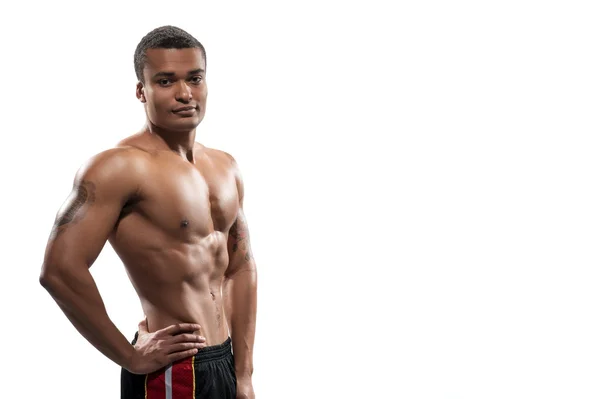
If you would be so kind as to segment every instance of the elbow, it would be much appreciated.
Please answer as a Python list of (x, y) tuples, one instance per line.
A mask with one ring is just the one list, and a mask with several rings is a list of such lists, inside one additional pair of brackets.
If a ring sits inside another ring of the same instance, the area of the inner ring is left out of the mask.
[(64, 276), (64, 272), (58, 265), (45, 263), (42, 267), (42, 270), (40, 274), (38, 279), (41, 286), (51, 293), (56, 290), (58, 286), (63, 285)]
[(41, 268), (41, 271), (38, 279), (41, 286), (45, 288), (49, 285), (52, 278), (51, 277), (52, 273), (51, 272), (52, 268), (46, 263), (44, 263)]
[(39, 283), (46, 291), (51, 297), (58, 301), (63, 298), (66, 293), (70, 291), (69, 287), (73, 286), (72, 285), (71, 276), (61, 271), (53, 271), (51, 272), (45, 271), (40, 274), (39, 279)]
[(233, 265), (230, 265), (227, 269), (225, 273), (225, 279), (229, 279), (233, 278), (236, 274), (243, 272), (249, 272), (254, 275), (256, 275), (256, 266), (254, 262), (245, 262), (245, 263)]
[(41, 273), (39, 277), (39, 282), (42, 287), (46, 288), (49, 282), (49, 280), (47, 275), (43, 273)]
[(44, 270), (40, 273), (39, 278), (39, 282), (42, 287), (48, 291), (52, 291), (52, 287), (56, 286), (58, 278), (57, 277), (54, 273), (51, 273), (46, 270)]
[(47, 274), (43, 273), (42, 273), (39, 278), (39, 282), (40, 284), (50, 296), (54, 298), (56, 293), (58, 292), (58, 282), (56, 278)]

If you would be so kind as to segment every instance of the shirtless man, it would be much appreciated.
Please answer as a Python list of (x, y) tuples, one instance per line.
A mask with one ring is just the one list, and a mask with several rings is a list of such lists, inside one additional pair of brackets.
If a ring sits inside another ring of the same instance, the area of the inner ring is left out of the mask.
[[(138, 44), (135, 54), (135, 67), (138, 80), (136, 94), (146, 111), (146, 124), (139, 132), (122, 140), (114, 147), (94, 155), (76, 173), (72, 192), (59, 211), (46, 248), (40, 281), (78, 331), (102, 353), (121, 367), (121, 398), (255, 398), (252, 384), (253, 356), (257, 300), (257, 273), (250, 247), (248, 229), (243, 210), (244, 188), (240, 172), (233, 157), (225, 152), (205, 147), (195, 141), (196, 128), (204, 117), (207, 97), (205, 52), (203, 46), (187, 32), (172, 26), (164, 26), (148, 33)], [(110, 320), (89, 269), (108, 240), (119, 256), (138, 295), (145, 315), (131, 344)]]

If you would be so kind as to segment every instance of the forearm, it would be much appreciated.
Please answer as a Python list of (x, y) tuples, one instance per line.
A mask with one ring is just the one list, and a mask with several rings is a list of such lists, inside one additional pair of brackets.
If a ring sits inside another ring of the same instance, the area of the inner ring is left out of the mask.
[(253, 370), (253, 350), (255, 334), (257, 302), (257, 277), (256, 270), (253, 266), (252, 268), (241, 270), (230, 277), (228, 283), (229, 287), (230, 303), (231, 334), (235, 364), (236, 375), (238, 378), (245, 377), (251, 377)]
[(91, 274), (87, 269), (79, 269), (79, 270), (52, 275), (44, 277), (41, 282), (44, 287), (50, 294), (74, 326), (93, 346), (110, 359), (122, 367), (127, 368), (134, 351), (132, 346), (110, 319), (106, 311), (104, 304)]

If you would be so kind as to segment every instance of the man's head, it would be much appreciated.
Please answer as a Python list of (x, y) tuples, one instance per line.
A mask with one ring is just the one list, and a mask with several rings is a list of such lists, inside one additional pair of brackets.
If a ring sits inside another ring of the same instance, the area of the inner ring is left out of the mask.
[[(205, 79), (206, 75), (206, 54), (203, 45), (191, 35), (182, 29), (172, 26), (164, 26), (154, 29), (142, 38), (136, 49), (134, 57), (134, 63), (136, 75), (139, 81), (136, 88), (136, 95), (145, 106), (147, 116), (151, 123), (167, 130), (190, 130), (196, 127), (204, 117), (206, 104), (207, 90)], [(181, 109), (186, 107), (194, 109), (186, 111)]]

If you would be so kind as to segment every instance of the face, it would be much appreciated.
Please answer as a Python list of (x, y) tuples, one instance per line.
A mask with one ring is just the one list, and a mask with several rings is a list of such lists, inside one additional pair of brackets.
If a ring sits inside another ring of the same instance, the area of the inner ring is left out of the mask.
[(145, 83), (139, 82), (136, 89), (136, 95), (145, 106), (147, 117), (152, 124), (166, 130), (175, 131), (189, 131), (197, 127), (204, 117), (207, 97), (207, 88), (205, 80), (206, 65), (201, 50), (196, 48), (186, 49), (150, 49), (146, 51), (147, 61), (143, 71)]

